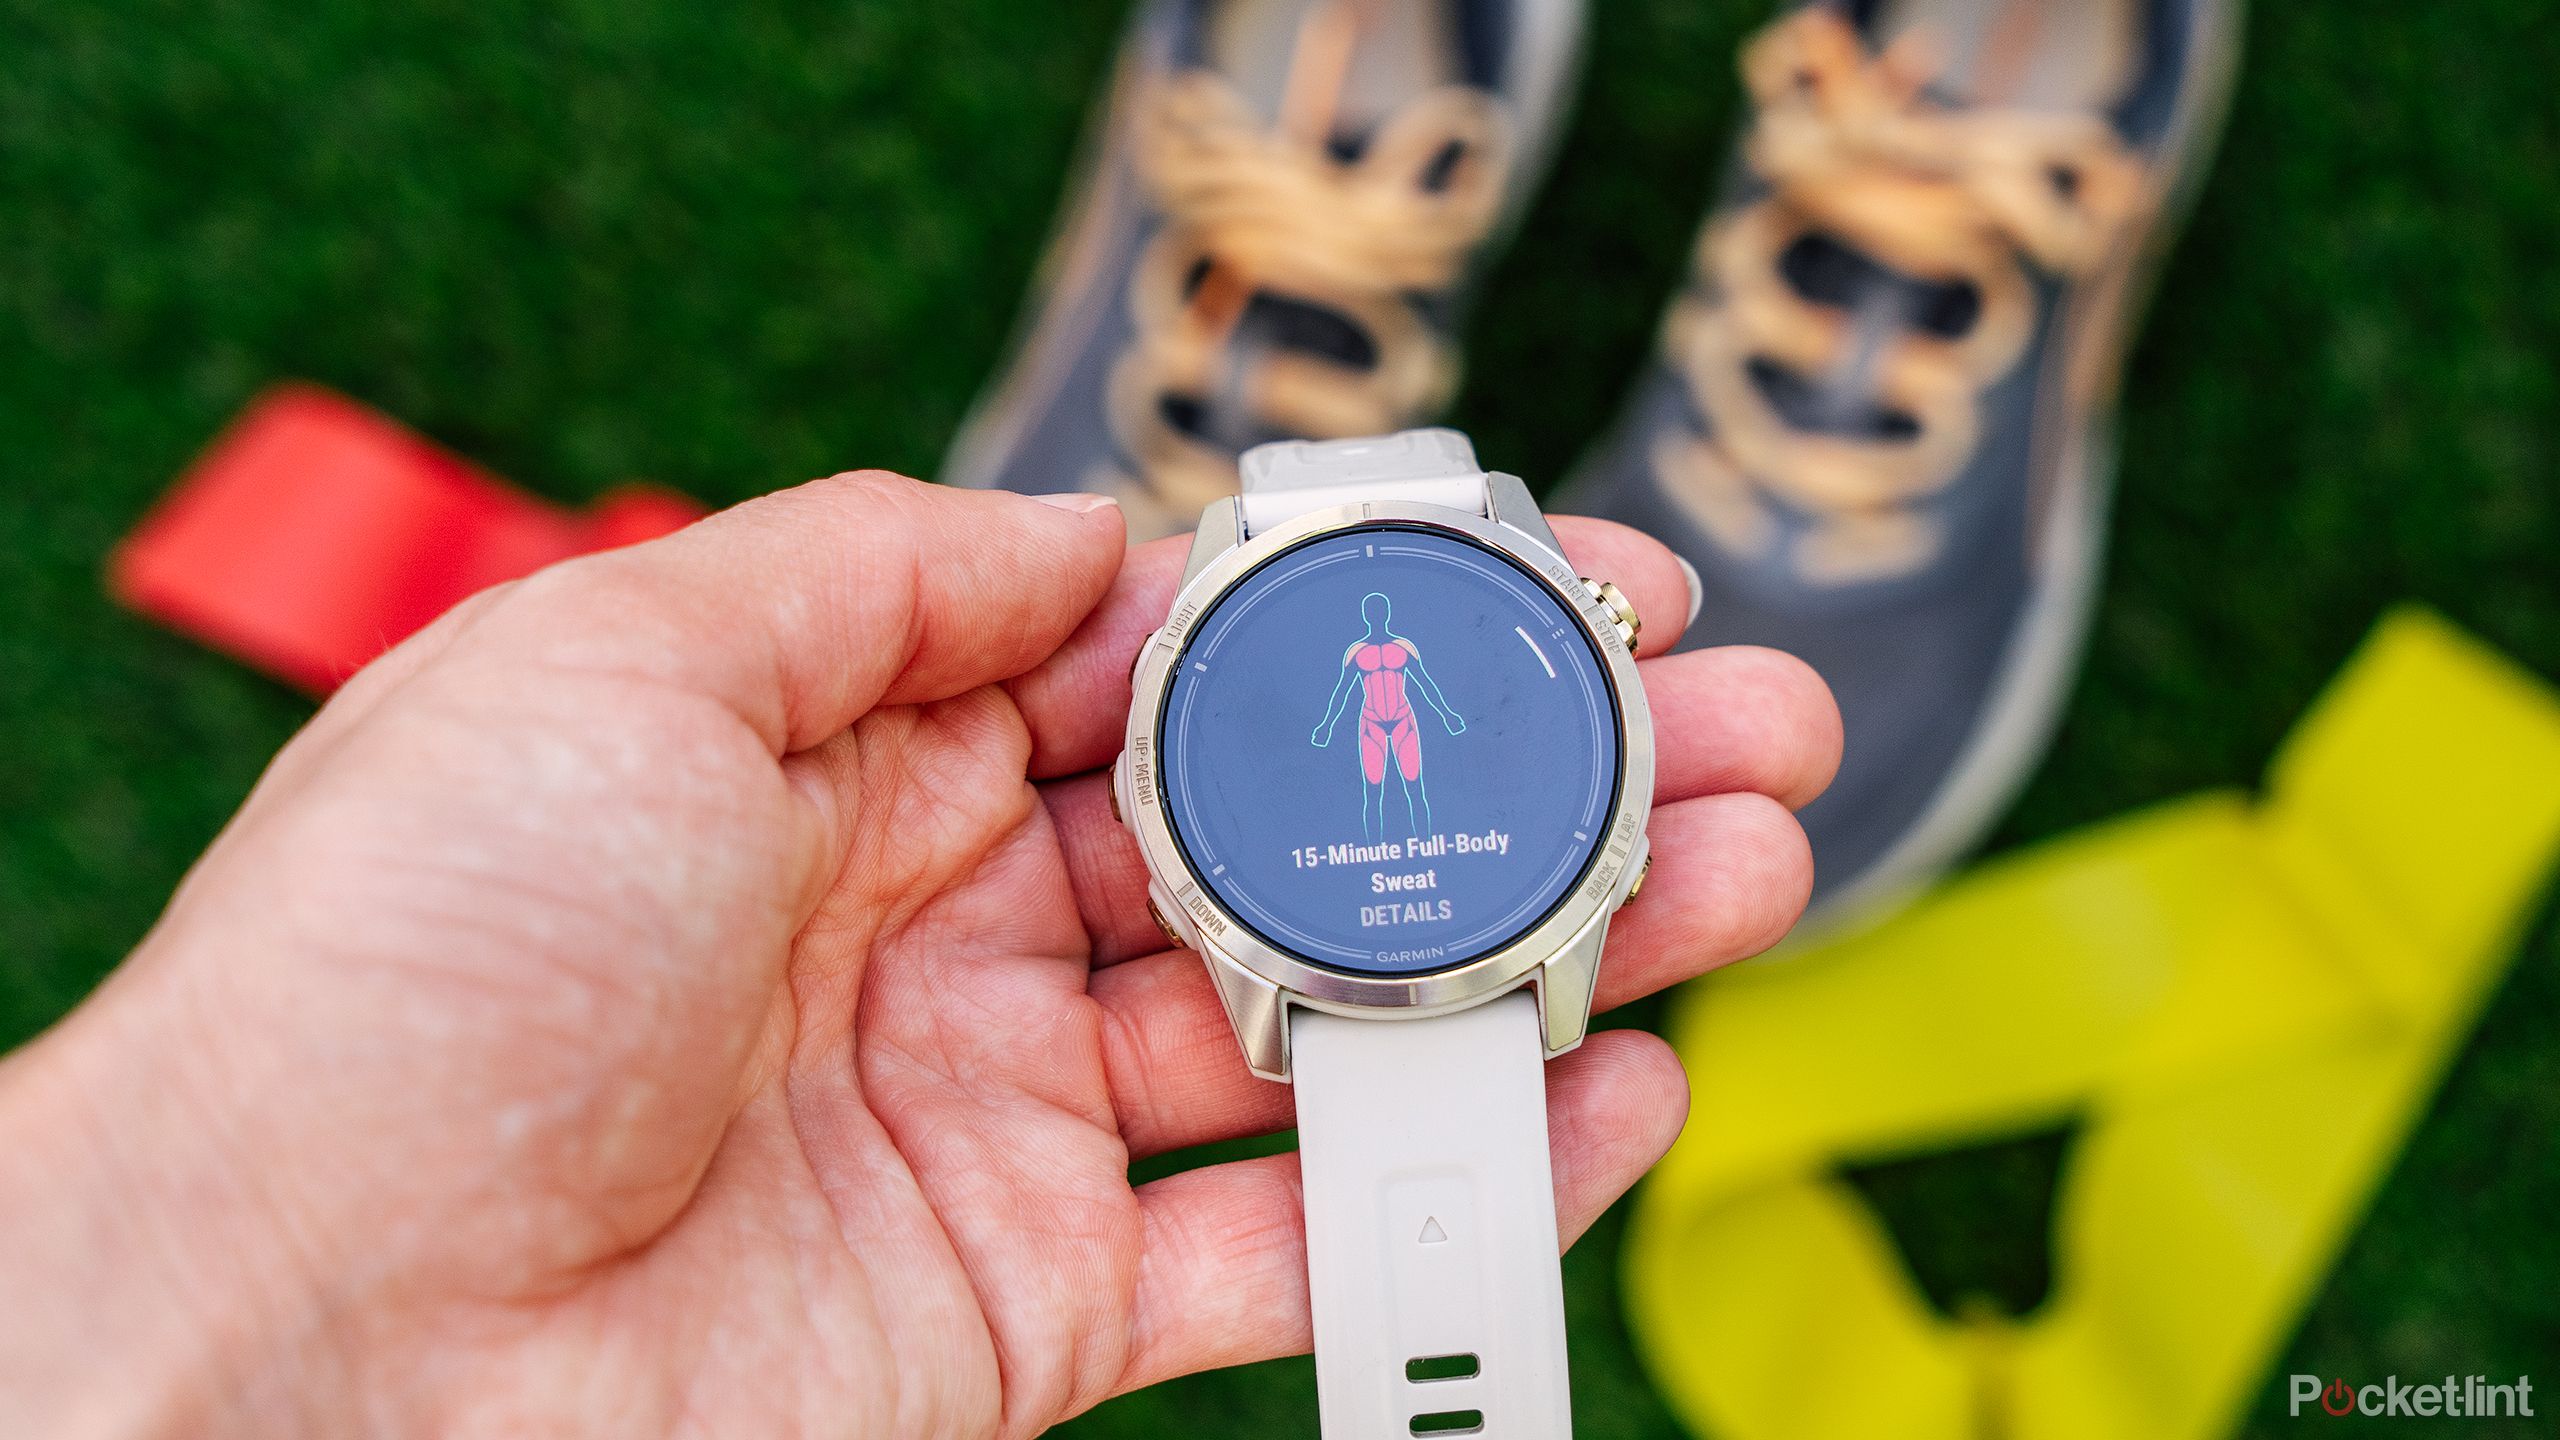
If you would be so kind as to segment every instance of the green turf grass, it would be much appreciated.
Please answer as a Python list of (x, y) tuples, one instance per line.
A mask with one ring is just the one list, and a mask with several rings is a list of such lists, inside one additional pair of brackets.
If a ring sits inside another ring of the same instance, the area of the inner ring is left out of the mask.
[[(926, 471), (1003, 341), (1119, 18), (1111, 6), (857, 0), (709, 7), (658, 0), (364, 4), (335, 0), (0, 0), (0, 429), (11, 461), (0, 521), (0, 1044), (29, 1035), (79, 998), (130, 944), (306, 707), (299, 700), (104, 603), (100, 558), (196, 447), (265, 382), (300, 375), (341, 387), (529, 486), (571, 501), (641, 476), (724, 501), (853, 464)], [(2420, 596), (2546, 675), (2560, 673), (2559, 341), (2560, 43), (2540, 0), (2262, 4), (2225, 154), (2130, 372), (2117, 543), (2092, 657), (2057, 752), (1999, 838), (2013, 844), (2200, 786), (2243, 782), (2387, 601)], [(1457, 419), (1505, 469), (1555, 476), (1617, 405), (1713, 183), (1736, 102), (1729, 55), (1759, 6), (1661, 1), (1602, 6), (1584, 103), (1552, 183), (1489, 291)], [(2560, 1374), (2559, 945), (2547, 920), (2277, 1372)], [(2032, 1295), (2045, 1171), (2029, 1151), (1904, 1168), (1870, 1182), (1938, 1283)], [(1303, 1360), (1198, 1378), (1111, 1404), (1074, 1427), (1083, 1436), (1311, 1435), (1310, 1369)], [(1675, 1435), (1627, 1350), (1613, 1290), (1614, 1217), (1568, 1263), (1581, 1436)], [(2271, 1376), (2252, 1433), (2293, 1434)]]

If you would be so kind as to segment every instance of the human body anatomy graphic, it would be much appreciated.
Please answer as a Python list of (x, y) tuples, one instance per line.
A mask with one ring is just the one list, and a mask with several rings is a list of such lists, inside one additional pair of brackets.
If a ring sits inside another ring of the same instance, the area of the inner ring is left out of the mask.
[(1450, 735), (1464, 733), (1465, 724), (1424, 668), (1416, 643), (1391, 631), (1391, 603), (1386, 595), (1372, 591), (1360, 601), (1366, 633), (1345, 650), (1336, 685), (1311, 739), (1314, 746), (1326, 748), (1355, 689), (1360, 699), (1358, 722), (1363, 791), (1363, 836), (1373, 841), (1385, 838), (1387, 793), (1391, 771), (1405, 800), (1409, 833), (1418, 836), (1430, 830), (1429, 804), (1425, 787), (1419, 721), (1411, 699), (1417, 692), (1441, 717)]

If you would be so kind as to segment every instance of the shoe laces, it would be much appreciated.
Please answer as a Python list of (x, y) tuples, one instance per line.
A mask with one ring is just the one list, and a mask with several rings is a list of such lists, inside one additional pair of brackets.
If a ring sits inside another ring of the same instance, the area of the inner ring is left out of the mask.
[[(1845, 583), (1911, 573), (1942, 553), (1941, 525), (1918, 506), (1959, 475), (1977, 448), (1980, 393), (2016, 365), (2034, 327), (2036, 296), (2025, 263), (2067, 278), (2105, 264), (2147, 196), (2142, 167), (2103, 118), (2089, 113), (1947, 106), (1924, 93), (1938, 65), (1926, 32), (1909, 32), (1877, 55), (1836, 11), (1814, 6), (1777, 21), (1744, 48), (1741, 69), (1756, 111), (1743, 158), (1767, 191), (1708, 225), (1695, 260), (1701, 283), (1675, 306), (1665, 333), (1666, 354), (1711, 430), (1663, 437), (1653, 456), (1674, 492), (1716, 541), (1741, 556), (1764, 557), (1783, 544), (1794, 572), (1816, 583)], [(1779, 508), (1801, 519), (1793, 531), (1777, 522)]]
[(1396, 430), (1445, 402), (1456, 381), (1454, 350), (1412, 301), (1455, 286), (1500, 209), (1507, 135), (1501, 109), (1487, 94), (1455, 84), (1423, 92), (1393, 114), (1348, 156), (1322, 138), (1323, 124), (1268, 125), (1219, 73), (1191, 69), (1148, 83), (1136, 98), (1134, 168), (1167, 220), (1141, 258), (1128, 297), (1136, 338), (1114, 367), (1111, 406), (1115, 435), (1140, 474), (1121, 478), (1124, 501), (1159, 508), (1186, 527), (1204, 504), (1236, 490), (1235, 451), (1262, 437), (1327, 438)]

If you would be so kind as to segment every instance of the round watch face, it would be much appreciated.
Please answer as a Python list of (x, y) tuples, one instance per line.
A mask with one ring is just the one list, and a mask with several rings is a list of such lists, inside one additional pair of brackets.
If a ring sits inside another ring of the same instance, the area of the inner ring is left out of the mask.
[(1168, 687), (1157, 735), (1158, 778), (1172, 830), (1197, 880), (1264, 942), (1319, 966), (1352, 974), (1403, 977), (1454, 968), (1509, 945), (1570, 895), (1602, 843), (1621, 772), (1619, 703), (1582, 620), (1539, 579), (1500, 552), (1449, 530), (1384, 524), (1328, 533), (1277, 554), (1229, 588), (1195, 626)]

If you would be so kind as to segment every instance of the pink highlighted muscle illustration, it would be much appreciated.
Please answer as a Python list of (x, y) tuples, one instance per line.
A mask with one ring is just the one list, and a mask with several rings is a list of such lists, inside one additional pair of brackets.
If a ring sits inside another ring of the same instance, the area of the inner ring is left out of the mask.
[(1412, 698), (1417, 692), (1441, 717), (1450, 735), (1463, 733), (1466, 723), (1450, 706), (1423, 666), (1418, 645), (1391, 630), (1392, 605), (1386, 594), (1371, 592), (1360, 601), (1366, 633), (1346, 649), (1336, 683), (1310, 743), (1326, 748), (1354, 690), (1360, 697), (1358, 724), (1363, 793), (1362, 828), (1365, 839), (1384, 839), (1386, 798), (1391, 771), (1406, 805), (1409, 833), (1420, 836), (1430, 829), (1429, 806), (1424, 783), (1422, 742)]

